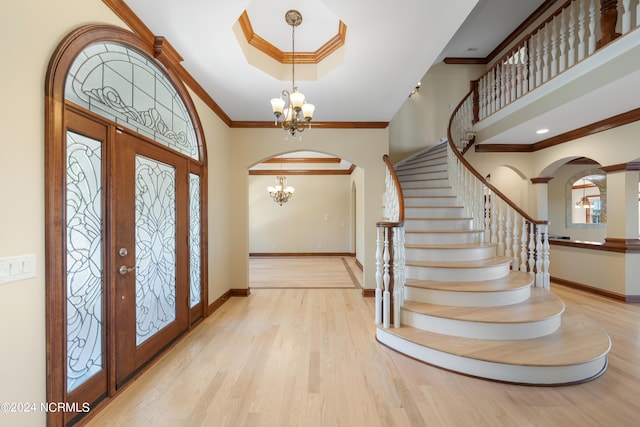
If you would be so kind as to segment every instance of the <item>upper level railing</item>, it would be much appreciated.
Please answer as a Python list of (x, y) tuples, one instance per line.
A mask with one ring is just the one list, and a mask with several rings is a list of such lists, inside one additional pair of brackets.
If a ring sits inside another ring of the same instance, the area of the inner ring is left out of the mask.
[(473, 113), (473, 123), (486, 118), (575, 65), (618, 37), (632, 31), (640, 25), (640, 0), (570, 0), (565, 2), (543, 22), (526, 35), (504, 55), (497, 60), (473, 85), (472, 105), (469, 107)]

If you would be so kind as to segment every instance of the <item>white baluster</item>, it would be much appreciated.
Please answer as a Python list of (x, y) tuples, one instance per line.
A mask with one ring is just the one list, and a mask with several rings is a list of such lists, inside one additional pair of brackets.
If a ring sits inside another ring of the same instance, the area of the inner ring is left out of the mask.
[(505, 237), (505, 256), (510, 257), (508, 258), (513, 258), (512, 251), (512, 219), (511, 221), (512, 215), (512, 208), (508, 205), (506, 205), (506, 211), (505, 232), (506, 230)]
[(550, 24), (541, 29), (543, 40), (542, 38), (543, 48), (543, 65), (542, 82), (546, 82), (549, 79), (550, 75), (549, 76), (551, 66), (550, 53), (551, 48), (550, 44), (550, 34), (549, 36), (550, 28)]
[(533, 223), (529, 223), (529, 240), (528, 247), (529, 251), (528, 266), (528, 272), (534, 272), (535, 262), (535, 257), (534, 259), (535, 251), (535, 229), (534, 231), (535, 226)]
[(503, 108), (506, 104), (506, 94), (508, 91), (508, 84), (507, 67), (503, 60), (498, 66), (499, 71), (500, 69), (500, 97), (499, 108)]
[(511, 91), (510, 96), (510, 102), (517, 100), (518, 87), (521, 81), (519, 73), (520, 73), (520, 66), (519, 62), (520, 55), (519, 46), (517, 46), (513, 56), (512, 57), (512, 61), (514, 61), (510, 64), (511, 72), (511, 83), (510, 87)]
[(491, 229), (491, 243), (498, 243), (497, 234), (497, 224), (498, 220), (497, 203), (497, 197), (494, 193), (491, 196), (491, 207), (490, 211)]
[(389, 261), (390, 263), (389, 242), (389, 228), (385, 226), (384, 231), (384, 240), (383, 263), (383, 281), (384, 285), (383, 298), (383, 326), (385, 329), (389, 328), (390, 322), (390, 293), (389, 289), (390, 283), (390, 268)]
[(535, 285), (537, 287), (544, 287), (542, 267), (543, 262), (542, 234), (542, 226), (538, 225), (536, 228), (536, 238), (535, 261), (536, 266)]
[(480, 80), (479, 84), (478, 91), (480, 95), (480, 110), (479, 114), (480, 116), (480, 120), (484, 119), (487, 115), (487, 98), (486, 94), (487, 86), (487, 76), (485, 73)]
[(383, 241), (381, 235), (383, 231), (382, 227), (377, 227), (376, 254), (376, 271), (375, 275), (376, 279), (375, 302), (375, 324), (382, 324), (382, 299), (383, 285), (382, 281), (383, 269), (383, 262), (382, 258), (383, 246)]
[(584, 0), (579, 1), (578, 26), (578, 55), (577, 59), (579, 63), (585, 57), (586, 43), (586, 22), (585, 24), (586, 16), (585, 6)]
[(596, 47), (596, 7), (595, 0), (591, 0), (589, 4), (589, 28), (588, 47), (588, 51), (587, 56), (591, 55), (595, 51)]
[(542, 62), (543, 49), (542, 36), (539, 30), (535, 35), (536, 62), (535, 63), (536, 72), (535, 77), (535, 83), (534, 87), (537, 87), (541, 85), (543, 81), (542, 79), (543, 75), (542, 68), (543, 67)]
[(484, 218), (484, 242), (491, 242), (490, 226), (491, 208), (491, 191), (486, 187), (486, 192), (484, 196), (484, 214), (483, 212)]
[(521, 67), (522, 71), (522, 95), (527, 94), (529, 87), (529, 56), (528, 50), (526, 42), (521, 50), (521, 63), (522, 63)]
[(550, 79), (556, 76), (558, 72), (558, 44), (559, 42), (557, 32), (558, 18), (557, 16), (549, 23), (550, 39)]
[(543, 248), (543, 285), (546, 289), (550, 289), (550, 270), (549, 272), (550, 261), (549, 257), (550, 253), (550, 248), (548, 232), (548, 224), (544, 225)]
[(520, 252), (521, 256), (520, 257), (520, 272), (526, 272), (527, 270), (526, 261), (527, 263), (527, 223), (524, 217), (522, 219), (521, 239)]
[(393, 233), (393, 281), (394, 285), (393, 294), (393, 318), (394, 322), (393, 325), (396, 329), (400, 327), (400, 305), (401, 299), (400, 295), (402, 290), (402, 282), (400, 281), (401, 261), (399, 257), (400, 243), (399, 228), (394, 226)]
[(488, 74), (489, 78), (488, 94), (489, 108), (489, 115), (493, 114), (496, 110), (495, 99), (496, 90), (495, 69), (491, 69)]
[(518, 251), (519, 243), (519, 217), (518, 213), (514, 211), (513, 232), (513, 260), (512, 267), (513, 271), (518, 271), (518, 259), (519, 249)]
[(504, 202), (501, 198), (497, 199), (498, 209), (498, 224), (497, 228), (498, 234), (498, 256), (504, 256), (505, 252), (504, 231)]
[(398, 251), (396, 255), (398, 266), (398, 274), (396, 277), (396, 287), (395, 291), (396, 311), (394, 315), (394, 324), (396, 328), (400, 328), (400, 309), (404, 303), (404, 287), (406, 279), (405, 274), (405, 270), (406, 262), (404, 246), (404, 227), (398, 227), (396, 230), (396, 234), (398, 241)]
[(575, 6), (576, 2), (572, 2), (569, 7), (568, 32), (568, 39), (569, 49), (567, 53), (567, 66), (570, 67), (575, 64), (576, 50), (575, 52), (576, 31), (576, 27)]
[(484, 186), (482, 182), (478, 179), (476, 179), (476, 211), (475, 228), (479, 230), (483, 229), (484, 225)]
[(559, 41), (558, 64), (558, 72), (561, 73), (566, 69), (567, 63), (567, 53), (566, 51), (567, 37), (566, 14), (567, 10), (563, 9), (559, 16)]
[(622, 23), (622, 34), (624, 34), (631, 30), (631, 15), (630, 6), (631, 0), (623, 0), (622, 2), (623, 6)]

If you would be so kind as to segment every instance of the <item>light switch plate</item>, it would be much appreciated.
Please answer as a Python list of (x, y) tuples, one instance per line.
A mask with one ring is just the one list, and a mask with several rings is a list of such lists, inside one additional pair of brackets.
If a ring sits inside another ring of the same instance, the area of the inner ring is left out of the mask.
[(6, 257), (0, 258), (0, 284), (12, 282), (34, 277), (36, 276), (36, 254), (28, 254), (30, 255), (25, 255), (10, 257)]

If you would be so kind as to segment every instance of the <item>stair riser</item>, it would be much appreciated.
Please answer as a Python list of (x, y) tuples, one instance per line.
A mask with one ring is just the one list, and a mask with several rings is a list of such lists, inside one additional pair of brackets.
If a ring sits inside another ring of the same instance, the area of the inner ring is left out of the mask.
[(455, 219), (454, 217), (450, 219), (405, 219), (405, 228), (411, 230), (429, 231), (430, 230), (471, 230), (473, 225), (473, 220), (466, 218)]
[(439, 179), (430, 179), (414, 181), (400, 181), (403, 192), (407, 189), (412, 188), (416, 188), (439, 187), (450, 187), (451, 185), (448, 179), (444, 178)]
[(459, 201), (457, 197), (431, 197), (427, 198), (419, 197), (407, 197), (405, 194), (405, 207), (411, 207), (434, 206), (438, 206), (442, 207), (455, 206), (459, 205)]
[(426, 261), (430, 262), (443, 261), (468, 261), (486, 259), (496, 256), (496, 246), (476, 246), (478, 247), (445, 249), (441, 248), (405, 248), (405, 256), (407, 260)]
[(446, 170), (439, 170), (435, 172), (425, 173), (412, 173), (396, 174), (401, 182), (404, 181), (420, 180), (431, 179), (448, 179), (448, 174)]
[(465, 213), (464, 208), (458, 207), (405, 207), (405, 217), (428, 218), (459, 218), (464, 217)]
[(418, 167), (429, 166), (446, 163), (447, 159), (441, 155), (437, 156), (429, 156), (431, 157), (412, 161), (404, 164), (398, 167), (395, 171), (401, 171), (409, 169), (410, 170)]
[(452, 233), (411, 233), (410, 230), (406, 230), (405, 241), (408, 244), (421, 244), (425, 245), (432, 244), (455, 244), (478, 243), (482, 242), (482, 234), (478, 232)]
[(511, 323), (486, 323), (466, 321), (436, 317), (427, 315), (422, 313), (411, 312), (406, 310), (401, 310), (401, 322), (406, 325), (436, 333), (466, 338), (479, 339), (502, 340), (519, 340), (539, 338), (553, 333), (560, 327), (561, 321), (561, 316), (559, 315), (546, 319), (533, 322)]
[(531, 287), (525, 287), (518, 289), (510, 289), (502, 291), (488, 292), (463, 292), (418, 288), (409, 286), (405, 286), (405, 300), (408, 300), (432, 304), (462, 307), (486, 307), (503, 306), (520, 303), (528, 299), (531, 294)]
[(406, 266), (406, 277), (411, 279), (424, 280), (451, 281), (480, 281), (498, 279), (506, 276), (510, 271), (508, 263), (505, 265), (501, 265), (486, 267), (458, 268), (436, 267)]
[(441, 188), (409, 188), (403, 189), (404, 196), (409, 197), (413, 197), (418, 196), (422, 197), (445, 196), (454, 196), (455, 194), (451, 187), (445, 187)]
[(496, 381), (520, 384), (545, 385), (556, 385), (569, 384), (593, 379), (603, 374), (607, 367), (607, 357), (603, 356), (582, 364), (553, 366), (537, 366), (515, 365), (490, 362), (452, 354), (422, 346), (397, 336), (388, 331), (377, 327), (376, 337), (379, 342), (399, 352), (415, 359), (447, 370), (477, 377), (491, 379)]
[(438, 171), (442, 171), (447, 169), (447, 165), (442, 163), (438, 164), (434, 164), (425, 166), (414, 167), (409, 169), (395, 171), (397, 175), (400, 176), (424, 173), (428, 173)]

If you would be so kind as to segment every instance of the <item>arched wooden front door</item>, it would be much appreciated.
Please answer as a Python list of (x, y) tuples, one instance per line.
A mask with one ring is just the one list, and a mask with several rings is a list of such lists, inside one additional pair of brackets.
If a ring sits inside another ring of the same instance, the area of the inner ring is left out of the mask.
[(144, 42), (132, 34), (113, 27), (93, 26), (77, 30), (63, 41), (52, 59), (47, 80), (46, 202), (47, 216), (47, 335), (48, 402), (67, 402), (79, 410), (48, 415), (52, 425), (62, 425), (82, 416), (87, 403), (93, 406), (111, 396), (146, 364), (204, 315), (206, 297), (202, 218), (206, 170), (206, 158), (195, 111), (182, 84), (161, 64), (151, 57)]

